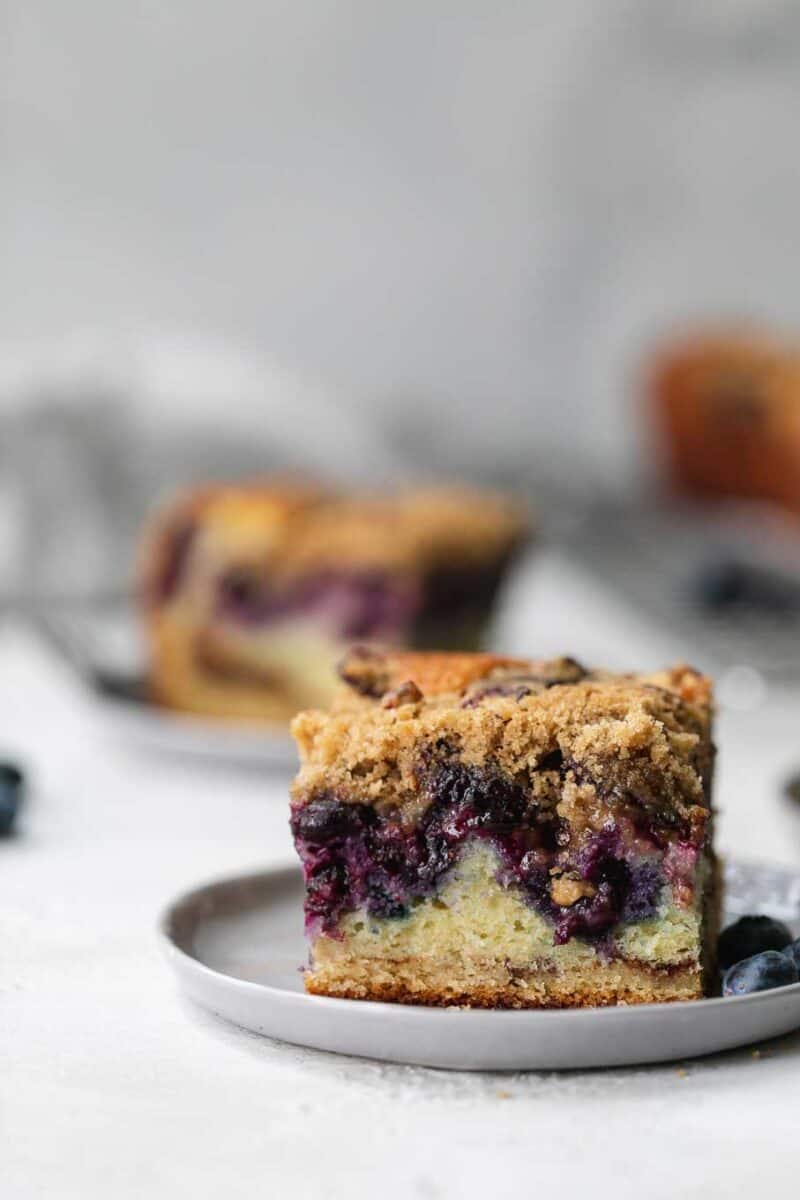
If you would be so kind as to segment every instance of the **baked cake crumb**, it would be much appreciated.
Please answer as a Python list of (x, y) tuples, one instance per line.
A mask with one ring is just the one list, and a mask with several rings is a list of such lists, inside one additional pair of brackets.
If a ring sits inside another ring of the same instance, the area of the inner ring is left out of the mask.
[(714, 761), (710, 680), (684, 664), (652, 674), (624, 675), (584, 668), (574, 660), (530, 661), (489, 655), (382, 652), (370, 648), (352, 651), (340, 665), (343, 686), (328, 711), (303, 712), (292, 724), (302, 763), (292, 789), (292, 830), (306, 877), (306, 918), (312, 957), (305, 984), (314, 993), (425, 1004), (524, 1007), (635, 1003), (700, 997), (712, 975), (719, 890), (712, 845), (711, 781)]

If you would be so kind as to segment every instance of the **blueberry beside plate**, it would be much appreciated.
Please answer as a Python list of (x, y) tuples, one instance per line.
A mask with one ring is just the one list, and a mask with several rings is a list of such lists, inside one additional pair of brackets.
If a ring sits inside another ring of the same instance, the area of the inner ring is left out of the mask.
[(0, 836), (7, 836), (12, 833), (22, 801), (24, 786), (24, 777), (22, 772), (14, 763), (7, 762), (0, 762)]

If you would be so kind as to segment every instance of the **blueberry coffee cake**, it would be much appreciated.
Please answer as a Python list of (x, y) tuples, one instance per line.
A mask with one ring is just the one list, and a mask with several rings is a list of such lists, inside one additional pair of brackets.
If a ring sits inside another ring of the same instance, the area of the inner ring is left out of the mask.
[(385, 653), (367, 647), (349, 652), (340, 667), (344, 683), (329, 712), (305, 711), (292, 724), (302, 763), (292, 789), (291, 827), (305, 876), (305, 916), (312, 960), (304, 978), (309, 992), (333, 996), (436, 1005), (525, 1008), (609, 1005), (700, 998), (712, 977), (720, 891), (712, 846), (710, 797), (713, 757), (710, 681), (685, 665), (651, 675), (618, 675), (584, 668), (571, 659), (533, 663), (483, 654)]
[(332, 664), (354, 640), (397, 646), (475, 648), (506, 569), (525, 538), (527, 520), (515, 502), (492, 493), (461, 488), (415, 490), (390, 496), (338, 495), (311, 486), (277, 482), (199, 488), (176, 497), (150, 520), (143, 543), (141, 595), (151, 663), (150, 688), (157, 701), (175, 708), (221, 716), (285, 721), (304, 706), (328, 704), (336, 683)]

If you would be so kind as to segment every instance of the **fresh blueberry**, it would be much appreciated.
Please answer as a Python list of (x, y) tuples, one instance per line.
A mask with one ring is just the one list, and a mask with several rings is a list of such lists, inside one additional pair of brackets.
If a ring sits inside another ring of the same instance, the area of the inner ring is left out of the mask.
[(743, 916), (723, 931), (718, 941), (718, 960), (720, 969), (724, 970), (743, 960), (766, 951), (782, 951), (792, 940), (792, 935), (786, 925), (772, 918), (763, 915)]
[(793, 960), (799, 971), (800, 971), (800, 939), (796, 939), (783, 949), (782, 953)]
[(798, 969), (793, 959), (787, 955), (774, 950), (768, 950), (745, 959), (731, 966), (725, 973), (723, 983), (723, 996), (738, 996), (772, 989), (798, 982)]
[(747, 610), (778, 616), (797, 613), (800, 603), (800, 590), (797, 579), (785, 573), (733, 559), (718, 559), (702, 566), (691, 581), (691, 590), (696, 603), (704, 610), (714, 613)]
[(19, 768), (8, 762), (0, 763), (0, 836), (8, 836), (11, 832), (21, 803), (23, 787), (23, 775)]

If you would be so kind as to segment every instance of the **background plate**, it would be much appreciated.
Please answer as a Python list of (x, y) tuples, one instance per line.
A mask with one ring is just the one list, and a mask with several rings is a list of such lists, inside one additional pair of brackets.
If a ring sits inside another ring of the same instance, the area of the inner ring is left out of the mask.
[(157, 706), (145, 698), (143, 683), (137, 679), (98, 675), (94, 685), (96, 711), (105, 732), (114, 737), (157, 751), (203, 757), (224, 761), (296, 769), (298, 762), (297, 751), (287, 727), (224, 720), (178, 712)]
[(38, 632), (66, 660), (87, 688), (101, 726), (108, 735), (152, 750), (233, 762), (296, 769), (297, 751), (286, 725), (232, 721), (173, 711), (151, 703), (143, 680), (146, 656), (136, 615), (129, 602), (119, 600), (40, 614), (34, 625)]
[[(498, 1070), (587, 1068), (662, 1061), (702, 1055), (774, 1037), (800, 1026), (800, 984), (746, 997), (667, 1004), (575, 1010), (492, 1011), (430, 1008), (314, 997), (304, 994), (300, 969), (306, 957), (302, 926), (302, 878), (298, 867), (292, 866), (210, 884), (177, 900), (165, 913), (161, 926), (170, 959), (185, 993), (211, 1012), (255, 1032), (309, 1047), (409, 1064), (467, 1070)], [(729, 886), (728, 917), (761, 910), (797, 923), (800, 912), (800, 877), (789, 871), (752, 864), (731, 864), (727, 871)]]

